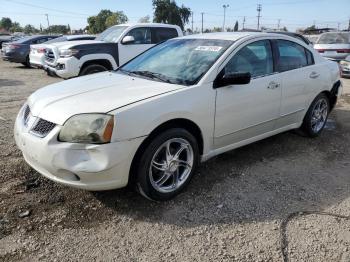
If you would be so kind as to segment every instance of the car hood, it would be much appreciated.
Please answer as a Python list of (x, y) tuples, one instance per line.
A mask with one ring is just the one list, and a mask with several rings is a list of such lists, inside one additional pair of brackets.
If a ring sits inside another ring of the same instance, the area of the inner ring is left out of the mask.
[(48, 45), (50, 47), (62, 49), (68, 49), (74, 46), (83, 44), (86, 45), (91, 45), (100, 43), (104, 43), (103, 41), (91, 40), (78, 40), (76, 41), (68, 41), (52, 43)]
[(61, 125), (69, 118), (74, 115), (84, 113), (106, 113), (115, 109), (146, 99), (183, 88), (184, 86), (159, 82), (137, 77), (133, 77), (115, 72), (104, 72), (64, 81), (44, 87), (36, 91), (28, 98), (28, 102), (32, 115)]

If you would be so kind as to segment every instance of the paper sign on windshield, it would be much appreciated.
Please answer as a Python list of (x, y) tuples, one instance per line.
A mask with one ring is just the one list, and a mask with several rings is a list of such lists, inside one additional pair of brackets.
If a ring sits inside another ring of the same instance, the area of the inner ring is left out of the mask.
[(214, 52), (218, 52), (223, 48), (220, 46), (199, 46), (194, 50), (199, 51), (203, 51)]

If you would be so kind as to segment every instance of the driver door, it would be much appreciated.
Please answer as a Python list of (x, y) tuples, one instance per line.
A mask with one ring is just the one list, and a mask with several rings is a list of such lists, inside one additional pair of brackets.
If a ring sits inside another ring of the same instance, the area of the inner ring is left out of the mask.
[(240, 85), (231, 85), (217, 88), (214, 140), (214, 147), (218, 148), (237, 143), (260, 135), (273, 130), (276, 120), (279, 116), (279, 112), (281, 100), (281, 83), (279, 77), (274, 72), (272, 48), (269, 40), (260, 40), (248, 44), (243, 47), (236, 53), (233, 56), (224, 67), (220, 75), (237, 72), (250, 72), (252, 77), (250, 84)]
[(125, 36), (133, 36), (135, 40), (134, 42), (128, 43), (123, 44), (122, 41), (118, 44), (119, 58), (119, 66), (123, 65), (124, 64), (130, 60), (148, 49), (154, 45), (154, 44), (151, 43), (151, 28), (147, 27), (138, 27), (140, 28), (135, 28), (129, 31)]

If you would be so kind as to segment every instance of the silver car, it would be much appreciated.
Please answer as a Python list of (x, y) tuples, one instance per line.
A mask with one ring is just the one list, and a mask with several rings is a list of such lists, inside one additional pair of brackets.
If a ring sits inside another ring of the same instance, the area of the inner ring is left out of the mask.
[(327, 58), (328, 58), (339, 61), (345, 59), (349, 54), (350, 56), (350, 33), (348, 32), (329, 32), (321, 34), (314, 47), (321, 55)]
[(342, 77), (350, 77), (350, 55), (348, 56), (343, 60), (341, 60), (339, 64), (340, 64), (341, 72)]

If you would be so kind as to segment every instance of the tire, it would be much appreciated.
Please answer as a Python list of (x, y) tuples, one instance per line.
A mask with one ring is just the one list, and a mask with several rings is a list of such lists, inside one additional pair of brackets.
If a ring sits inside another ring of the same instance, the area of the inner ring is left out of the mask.
[(22, 63), (23, 65), (29, 68), (31, 67), (30, 63), (30, 59), (28, 55), (26, 58), (26, 61)]
[[(158, 201), (166, 201), (178, 195), (189, 183), (199, 163), (199, 151), (198, 144), (194, 136), (186, 130), (181, 128), (172, 128), (160, 134), (151, 141), (142, 153), (138, 162), (138, 166), (136, 170), (136, 189), (145, 197), (151, 200)], [(171, 152), (167, 155), (165, 152)], [(170, 147), (169, 151), (166, 150)]]
[(91, 64), (89, 65), (88, 65), (84, 67), (83, 68), (80, 73), (79, 76), (87, 75), (96, 73), (106, 71), (108, 71), (109, 70), (105, 67), (99, 64)]
[(309, 108), (304, 118), (303, 123), (301, 127), (302, 130), (307, 136), (312, 137), (316, 137), (321, 134), (322, 131), (327, 121), (330, 110), (330, 105), (328, 97), (323, 93), (321, 93), (314, 99)]

